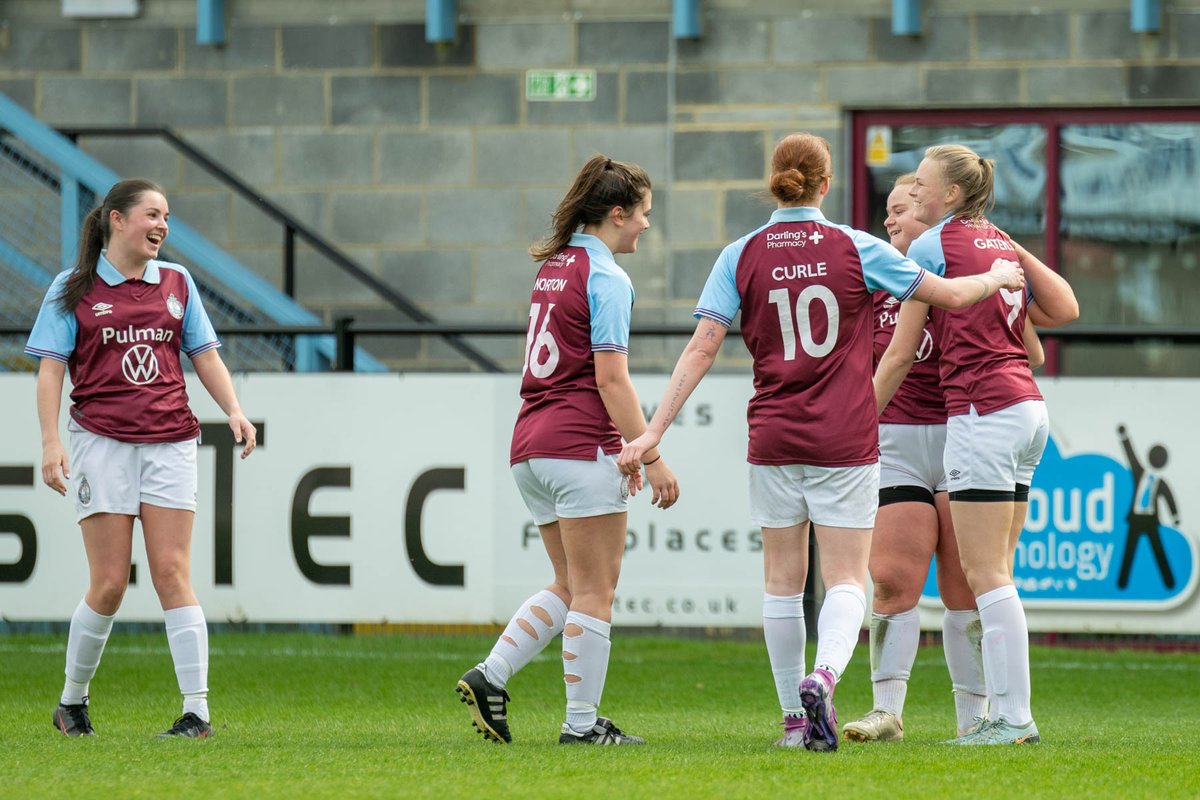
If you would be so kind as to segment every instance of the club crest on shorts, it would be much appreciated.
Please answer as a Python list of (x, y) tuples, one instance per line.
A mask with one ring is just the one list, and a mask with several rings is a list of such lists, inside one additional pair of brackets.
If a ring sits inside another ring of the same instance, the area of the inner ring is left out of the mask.
[(624, 474), (619, 480), (619, 489), (621, 497), (624, 500), (628, 499), (630, 495), (629, 480)]
[(172, 317), (176, 319), (182, 319), (184, 312), (184, 307), (180, 300), (171, 292), (166, 300), (167, 308)]
[(78, 497), (80, 504), (85, 506), (89, 505), (92, 498), (91, 488), (85, 476), (81, 481), (78, 490)]

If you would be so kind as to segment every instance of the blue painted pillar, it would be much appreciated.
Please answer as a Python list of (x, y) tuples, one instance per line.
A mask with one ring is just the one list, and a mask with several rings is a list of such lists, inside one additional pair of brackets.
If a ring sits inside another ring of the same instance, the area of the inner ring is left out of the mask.
[(673, 34), (676, 39), (699, 39), (701, 35), (700, 0), (673, 0)]
[(892, 7), (892, 33), (897, 36), (918, 36), (922, 34), (922, 28), (920, 0), (893, 0)]
[(1161, 14), (1159, 0), (1131, 0), (1131, 31), (1137, 33), (1159, 33), (1161, 26)]
[(431, 43), (453, 43), (456, 38), (456, 0), (426, 0), (426, 42)]
[(294, 363), (296, 372), (310, 372), (325, 371), (326, 367), (319, 352), (319, 341), (323, 339), (327, 340), (329, 345), (333, 345), (332, 337), (320, 337), (308, 335), (295, 337), (294, 351), (295, 359)]
[(66, 270), (73, 268), (78, 254), (78, 248), (81, 232), (81, 224), (79, 202), (79, 183), (64, 172), (60, 176), (60, 261), (61, 269)]
[(224, 12), (224, 0), (197, 0), (197, 43), (204, 45), (223, 45), (225, 41)]

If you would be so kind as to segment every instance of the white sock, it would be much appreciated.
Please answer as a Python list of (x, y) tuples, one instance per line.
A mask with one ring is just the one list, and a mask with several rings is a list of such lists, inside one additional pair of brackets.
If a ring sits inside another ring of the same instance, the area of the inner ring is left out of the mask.
[(94, 676), (112, 627), (115, 615), (108, 616), (97, 613), (88, 606), (85, 600), (81, 600), (73, 613), (70, 624), (67, 644), (65, 672), (66, 678), (61, 700), (64, 705), (80, 705), (88, 693), (90, 681)]
[(990, 692), (989, 718), (1002, 720), (1014, 725), (1027, 725), (1032, 719), (1030, 704), (1031, 688), (1028, 645), (1028, 634), (1026, 618), (1015, 587), (1011, 583), (976, 597), (983, 631), (982, 654)]
[(193, 713), (206, 722), (210, 721), (207, 699), (208, 647), (208, 636), (205, 618), (201, 607), (197, 605), (177, 608), (165, 611), (164, 616), (169, 647), (174, 664), (178, 684), (184, 699), (183, 714)]
[(958, 731), (964, 731), (974, 725), (976, 717), (982, 718), (987, 712), (987, 691), (982, 652), (983, 632), (979, 612), (975, 610), (946, 610), (943, 621), (943, 647), (952, 685), (955, 703)]
[(835, 681), (839, 679), (850, 659), (858, 639), (866, 611), (866, 599), (863, 590), (849, 584), (837, 584), (827, 589), (818, 620), (818, 643), (814, 665), (815, 669), (824, 669), (830, 672)]
[[(491, 684), (501, 689), (505, 688), (508, 680), (523, 668), (547, 646), (563, 630), (568, 609), (561, 599), (550, 590), (542, 590), (525, 601), (511, 619), (487, 658), (479, 666)], [(549, 625), (534, 609), (550, 619)], [(533, 634), (521, 626), (522, 622), (529, 626)]]
[(916, 606), (901, 613), (888, 615), (872, 613), (870, 625), (870, 649), (873, 689), (874, 707), (902, 717), (907, 691), (907, 684), (918, 649), (920, 637), (920, 621)]
[(803, 609), (803, 593), (790, 596), (763, 595), (763, 624), (764, 636), (779, 701), (783, 714), (800, 714), (804, 711), (800, 699), (799, 686), (806, 673), (805, 664), (806, 627)]
[[(567, 703), (566, 720), (570, 728), (578, 733), (585, 733), (591, 730), (595, 724), (606, 677), (611, 646), (610, 637), (611, 624), (576, 611), (570, 611), (566, 617), (566, 626), (577, 625), (582, 629), (578, 636), (570, 636), (565, 630), (563, 637), (563, 661)], [(573, 676), (580, 678), (574, 682), (566, 679)]]

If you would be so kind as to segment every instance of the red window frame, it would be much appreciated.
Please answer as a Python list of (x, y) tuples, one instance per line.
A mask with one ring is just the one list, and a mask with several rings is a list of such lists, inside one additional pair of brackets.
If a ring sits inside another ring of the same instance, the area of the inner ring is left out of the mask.
[[(868, 215), (869, 177), (866, 155), (867, 127), (876, 125), (930, 127), (982, 125), (1041, 124), (1046, 131), (1046, 167), (1044, 253), (1045, 263), (1057, 272), (1062, 272), (1059, 227), (1060, 176), (1059, 171), (1060, 128), (1072, 124), (1106, 124), (1172, 122), (1200, 123), (1200, 107), (1157, 107), (1125, 108), (1068, 109), (956, 109), (911, 111), (897, 110), (851, 111), (852, 226), (865, 230), (870, 223)], [(1046, 355), (1046, 372), (1052, 376), (1058, 373), (1058, 341), (1047, 342)]]

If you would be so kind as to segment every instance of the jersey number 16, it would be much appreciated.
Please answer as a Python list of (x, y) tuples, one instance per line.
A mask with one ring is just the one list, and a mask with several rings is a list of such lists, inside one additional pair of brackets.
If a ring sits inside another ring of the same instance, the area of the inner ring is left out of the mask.
[[(529, 322), (522, 375), (528, 370), (535, 378), (544, 379), (551, 375), (558, 364), (560, 357), (559, 347), (552, 333), (548, 328), (554, 303), (548, 304), (539, 331), (537, 323), (542, 303), (532, 303), (529, 313)], [(539, 359), (543, 350), (547, 351), (545, 360)]]

